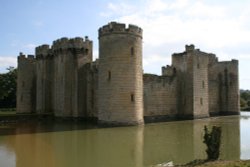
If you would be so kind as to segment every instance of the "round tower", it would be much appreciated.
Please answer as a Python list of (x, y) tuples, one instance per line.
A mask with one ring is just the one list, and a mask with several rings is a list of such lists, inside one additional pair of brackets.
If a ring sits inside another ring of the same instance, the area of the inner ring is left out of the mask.
[(99, 123), (103, 124), (120, 125), (135, 125), (143, 123), (143, 92), (142, 47), (142, 29), (131, 24), (127, 29), (125, 24), (115, 23), (117, 22), (112, 22), (104, 26), (99, 29), (99, 71), (98, 100), (99, 106), (98, 117)]

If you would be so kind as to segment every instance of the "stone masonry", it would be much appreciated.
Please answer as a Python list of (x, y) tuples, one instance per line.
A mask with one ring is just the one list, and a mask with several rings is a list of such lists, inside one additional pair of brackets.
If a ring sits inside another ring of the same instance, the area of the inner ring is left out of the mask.
[(30, 55), (27, 57), (21, 53), (18, 57), (17, 103), (17, 113), (36, 113), (41, 114), (50, 113), (57, 117), (72, 118), (97, 119), (100, 124), (125, 125), (134, 125), (149, 122), (163, 121), (171, 119), (189, 119), (202, 118), (217, 115), (239, 114), (239, 85), (238, 64), (238, 60), (219, 62), (217, 57), (213, 54), (202, 52), (193, 45), (186, 45), (185, 51), (181, 53), (174, 53), (172, 56), (172, 65), (168, 65), (162, 68), (162, 76), (151, 74), (143, 74), (142, 61), (142, 29), (133, 25), (127, 26), (124, 24), (112, 22), (99, 29), (99, 59), (92, 61), (93, 43), (87, 36), (84, 39), (79, 37), (71, 39), (64, 38), (54, 41), (52, 46), (46, 45), (38, 46), (35, 51), (35, 57)]

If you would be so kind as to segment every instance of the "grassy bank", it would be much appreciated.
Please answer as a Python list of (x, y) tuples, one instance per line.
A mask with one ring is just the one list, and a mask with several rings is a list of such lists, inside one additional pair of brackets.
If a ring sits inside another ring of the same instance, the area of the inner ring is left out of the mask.
[(16, 108), (0, 108), (0, 116), (3, 115), (11, 115), (16, 114)]
[(201, 164), (194, 165), (190, 165), (188, 166), (204, 167), (250, 167), (250, 160), (247, 160), (243, 161), (218, 161), (208, 162)]

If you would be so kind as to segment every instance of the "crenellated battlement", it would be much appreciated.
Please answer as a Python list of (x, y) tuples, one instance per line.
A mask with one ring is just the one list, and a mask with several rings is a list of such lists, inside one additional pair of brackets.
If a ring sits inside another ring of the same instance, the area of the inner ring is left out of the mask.
[(143, 43), (142, 39), (143, 31), (139, 26), (115, 22), (111, 22), (99, 28), (99, 51), (98, 49), (99, 59), (93, 60), (93, 41), (89, 40), (88, 36), (82, 37), (68, 38), (64, 37), (56, 40), (50, 45), (46, 44), (41, 45), (35, 48), (35, 56), (21, 53), (18, 57), (17, 98), (17, 113), (32, 112), (36, 112), (36, 114), (53, 113), (56, 117), (68, 117), (85, 119), (92, 118), (97, 119), (99, 124), (116, 125), (132, 125), (141, 124), (145, 121), (152, 122), (183, 118), (191, 119), (207, 117), (213, 114), (239, 114), (239, 79), (238, 60), (233, 59), (228, 61), (219, 61), (215, 54), (203, 52), (192, 44), (186, 45), (181, 52), (172, 54), (172, 64), (161, 67), (162, 73), (160, 76), (152, 74), (143, 74), (142, 62), (143, 50)]
[(20, 51), (18, 58), (18, 60), (22, 60), (20, 61), (25, 60), (23, 61), (27, 60), (31, 61), (35, 60), (35, 56), (33, 55), (27, 55), (27, 56), (21, 52)]
[(238, 65), (239, 63), (239, 61), (235, 59), (233, 59), (230, 61), (234, 64)]
[(162, 84), (162, 86), (165, 86), (165, 84), (172, 84), (174, 80), (175, 76), (173, 75), (174, 76), (170, 76), (164, 75), (160, 76), (153, 74), (143, 74), (143, 80), (144, 84), (149, 84), (147, 83), (156, 84), (154, 83)]
[(104, 36), (110, 34), (116, 33), (127, 34), (131, 34), (142, 38), (142, 29), (139, 27), (135, 25), (129, 24), (128, 28), (127, 29), (126, 24), (119, 23), (115, 22), (110, 22), (109, 24), (105, 25), (99, 29), (99, 37)]
[(84, 36), (86, 37), (84, 38), (79, 37), (73, 38), (70, 39), (65, 37), (54, 41), (52, 47), (53, 50), (57, 50), (72, 49), (72, 48), (79, 49), (85, 48), (90, 43), (91, 43), (93, 42), (88, 39), (88, 36)]
[(176, 73), (176, 68), (172, 66), (166, 65), (168, 66), (163, 66), (162, 69), (162, 76), (174, 76)]
[(191, 44), (192, 45), (185, 45), (185, 51), (187, 52), (191, 52), (195, 50), (195, 45)]
[(58, 39), (54, 41), (53, 42), (52, 49), (55, 50), (64, 49), (68, 48), (68, 43), (69, 39), (65, 37)]
[(227, 61), (219, 61), (216, 63), (221, 64), (226, 64), (224, 65), (228, 64), (227, 65), (231, 64), (234, 65), (232, 64), (237, 65), (238, 65), (238, 60), (234, 59)]
[(44, 58), (48, 55), (49, 55), (50, 50), (50, 46), (46, 44), (39, 46), (35, 48), (35, 52), (36, 56), (37, 59)]

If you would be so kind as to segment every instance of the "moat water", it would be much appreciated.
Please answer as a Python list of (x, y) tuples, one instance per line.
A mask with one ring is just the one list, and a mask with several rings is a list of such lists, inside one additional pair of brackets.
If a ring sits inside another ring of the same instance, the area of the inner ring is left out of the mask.
[(203, 143), (203, 129), (204, 125), (212, 126), (215, 125), (222, 127), (222, 137), (221, 154), (220, 159), (231, 160), (250, 159), (250, 113), (242, 112), (240, 116), (213, 117), (213, 118), (190, 121), (183, 121), (148, 124), (143, 126), (110, 128), (98, 128), (94, 126), (85, 124), (59, 123), (55, 124), (49, 123), (32, 123), (5, 125), (0, 125), (0, 167), (147, 167), (158, 164), (171, 161), (175, 164), (181, 164), (186, 163), (195, 159), (202, 159), (206, 158), (205, 147)]

